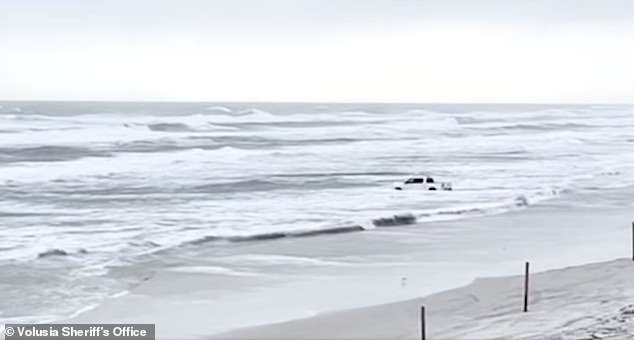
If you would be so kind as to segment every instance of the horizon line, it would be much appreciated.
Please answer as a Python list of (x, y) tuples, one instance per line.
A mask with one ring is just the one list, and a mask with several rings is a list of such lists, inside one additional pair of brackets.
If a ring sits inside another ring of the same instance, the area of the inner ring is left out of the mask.
[(311, 100), (303, 101), (293, 101), (255, 100), (228, 100), (224, 101), (220, 100), (148, 100), (144, 99), (140, 100), (78, 99), (0, 99), (1, 103), (16, 102), (55, 103), (136, 103), (159, 104), (255, 104), (253, 103), (262, 104), (379, 104), (412, 105), (634, 105), (634, 102), (610, 102), (606, 101), (588, 102), (527, 102), (519, 101), (513, 102), (493, 101), (489, 102), (485, 101), (444, 102), (432, 101), (338, 101), (315, 101)]

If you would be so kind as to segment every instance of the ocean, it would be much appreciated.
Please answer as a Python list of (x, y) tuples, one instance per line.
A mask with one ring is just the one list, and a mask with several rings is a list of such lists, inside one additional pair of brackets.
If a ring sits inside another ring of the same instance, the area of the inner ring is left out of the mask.
[[(62, 320), (86, 311), (151, 279), (157, 271), (178, 262), (182, 269), (214, 275), (249, 276), (246, 266), (265, 268), (272, 259), (283, 273), (284, 263), (308, 268), (317, 263), (327, 266), (324, 254), (299, 258), (268, 252), (267, 262), (258, 262), (252, 246), (282, 239), (287, 245), (300, 240), (324, 237), (354, 241), (354, 235), (428, 227), (439, 221), (460, 220), (512, 213), (553, 199), (564, 200), (570, 207), (583, 208), (598, 202), (568, 198), (577, 194), (598, 195), (606, 191), (600, 205), (632, 204), (629, 199), (634, 180), (634, 105), (385, 104), (273, 103), (110, 103), (88, 102), (0, 102), (0, 323)], [(395, 184), (415, 174), (427, 174), (452, 183), (454, 191), (418, 192), (393, 190)], [(231, 255), (213, 267), (184, 266), (212, 250)], [(357, 255), (355, 263), (365, 261)]]

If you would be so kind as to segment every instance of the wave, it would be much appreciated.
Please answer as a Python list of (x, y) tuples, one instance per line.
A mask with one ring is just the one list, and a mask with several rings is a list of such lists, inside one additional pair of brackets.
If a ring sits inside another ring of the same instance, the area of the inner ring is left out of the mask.
[(522, 147), (505, 150), (499, 150), (483, 151), (482, 153), (476, 154), (471, 152), (459, 153), (455, 153), (452, 157), (457, 160), (461, 160), (465, 161), (469, 160), (479, 162), (487, 160), (494, 161), (522, 160), (533, 159), (540, 156), (534, 154)]
[(156, 248), (161, 247), (161, 244), (157, 243), (158, 242), (151, 241), (147, 240), (149, 241), (135, 242), (129, 242), (127, 243), (131, 246), (137, 247), (152, 248)]
[(494, 205), (487, 207), (457, 208), (446, 210), (416, 214), (409, 213), (377, 218), (371, 220), (371, 227), (365, 227), (360, 224), (354, 224), (320, 229), (297, 231), (280, 231), (250, 235), (230, 236), (223, 236), (209, 235), (187, 242), (187, 244), (196, 245), (222, 241), (234, 243), (239, 242), (247, 242), (277, 240), (287, 238), (299, 238), (317, 236), (359, 232), (377, 228), (396, 227), (413, 225), (421, 222), (421, 218), (432, 220), (430, 217), (441, 217), (449, 215), (457, 216), (471, 214), (481, 214), (507, 212), (509, 209), (525, 207), (530, 204), (530, 200), (524, 195), (519, 195), (513, 199), (510, 203)]
[[(232, 136), (191, 136), (186, 139), (197, 141), (208, 141), (208, 143), (198, 144), (201, 145), (209, 145), (211, 142), (213, 145), (231, 147), (239, 149), (263, 149), (290, 146), (303, 146), (320, 145), (343, 144), (367, 141), (367, 138), (342, 137), (338, 138), (311, 138), (301, 139), (303, 138), (293, 139), (270, 138), (260, 137)], [(378, 138), (372, 140), (382, 140)]]
[(69, 254), (65, 251), (60, 249), (52, 249), (40, 253), (38, 254), (38, 258), (41, 258), (55, 256), (66, 256)]
[(61, 120), (62, 118), (54, 116), (51, 116), (43, 114), (30, 112), (24, 112), (12, 111), (10, 112), (0, 113), (0, 119), (14, 121), (50, 121)]
[(272, 181), (260, 180), (243, 180), (241, 181), (219, 183), (213, 183), (201, 185), (193, 187), (193, 192), (225, 193), (232, 192), (245, 192), (268, 191), (282, 188), (281, 185)]
[[(69, 161), (89, 157), (111, 157), (118, 153), (151, 153), (172, 152), (199, 149), (209, 151), (229, 148), (239, 150), (268, 150), (285, 147), (298, 147), (316, 145), (340, 145), (367, 141), (367, 139), (357, 138), (285, 139), (257, 137), (247, 137), (220, 135), (222, 136), (188, 136), (181, 138), (142, 139), (127, 141), (118, 141), (106, 144), (96, 145), (92, 147), (55, 145), (0, 147), (0, 164), (20, 162), (54, 162)], [(170, 132), (182, 132), (195, 131), (186, 125), (178, 123), (149, 124), (148, 128), (153, 131)]]
[(243, 116), (257, 116), (268, 117), (273, 116), (270, 112), (263, 110), (252, 108), (244, 110), (238, 111), (236, 115)]
[(372, 224), (377, 227), (399, 226), (406, 225), (414, 224), (417, 222), (417, 218), (413, 215), (410, 214), (406, 215), (396, 215), (391, 217), (381, 218), (376, 219), (372, 220)]
[[(337, 226), (334, 227), (310, 230), (280, 231), (250, 235), (230, 236), (220, 236), (210, 235), (187, 242), (188, 244), (199, 245), (211, 242), (225, 241), (226, 242), (246, 242), (274, 240), (286, 238), (300, 238), (327, 235), (332, 235), (364, 231), (369, 228), (356, 224)], [(401, 215), (396, 215), (372, 220), (373, 227), (388, 227), (401, 226), (415, 224), (417, 220), (412, 214), (405, 214)]]
[(373, 183), (360, 183), (330, 178), (322, 178), (310, 180), (298, 181), (279, 180), (273, 176), (271, 180), (267, 180), (253, 179), (228, 182), (220, 182), (201, 185), (189, 189), (190, 192), (203, 193), (221, 193), (252, 192), (261, 191), (284, 190), (298, 190), (333, 189), (371, 186)]
[[(278, 240), (283, 239), (343, 234), (366, 231), (378, 228), (391, 228), (409, 226), (424, 222), (459, 218), (466, 215), (477, 216), (492, 214), (504, 213), (515, 209), (527, 207), (531, 204), (550, 197), (556, 196), (558, 192), (553, 191), (549, 192), (539, 192), (530, 197), (526, 195), (519, 195), (506, 202), (495, 204), (487, 204), (476, 207), (457, 207), (417, 213), (405, 213), (371, 219), (369, 224), (359, 223), (353, 223), (317, 229), (303, 230), (275, 231), (244, 235), (207, 235), (179, 244), (183, 246), (191, 245), (197, 246), (215, 242), (238, 243)], [(38, 254), (38, 258), (65, 256), (73, 254), (87, 254), (86, 249), (71, 252), (61, 249), (53, 248)], [(151, 240), (137, 242), (129, 242), (129, 246), (159, 250), (164, 249), (164, 245)]]
[(537, 131), (548, 131), (555, 130), (559, 131), (582, 130), (598, 128), (615, 127), (620, 127), (619, 122), (614, 120), (598, 119), (588, 119), (583, 122), (568, 120), (563, 120), (559, 119), (529, 122), (509, 122), (492, 119), (485, 119), (469, 117), (455, 117), (457, 123), (471, 130), (482, 130), (499, 133), (504, 133), (520, 131), (534, 132)]
[(72, 146), (36, 146), (32, 147), (10, 147), (0, 148), (0, 164), (4, 163), (25, 162), (46, 162), (65, 161), (78, 159), (86, 157), (109, 157), (113, 155), (108, 152), (94, 150), (89, 148)]
[(145, 130), (149, 130), (153, 132), (191, 132), (195, 133), (200, 132), (210, 132), (233, 131), (235, 128), (221, 124), (215, 124), (211, 122), (206, 118), (199, 115), (193, 115), (195, 116), (179, 117), (172, 117), (168, 120), (158, 121), (154, 118), (146, 119), (150, 121), (145, 121), (141, 120), (137, 121), (129, 121), (122, 124), (123, 128), (133, 129), (142, 133)]
[(55, 256), (67, 256), (68, 254), (69, 253), (64, 250), (58, 249), (52, 249), (45, 251), (38, 254), (38, 258), (52, 257)]
[[(55, 257), (72, 255), (67, 251), (62, 249), (52, 248), (54, 249), (50, 249), (43, 252), (38, 253), (37, 257), (40, 258)], [(89, 252), (83, 248), (76, 251), (76, 254), (86, 254)]]
[(239, 147), (228, 144), (218, 143), (212, 141), (206, 142), (183, 143), (180, 141), (167, 138), (161, 138), (163, 139), (145, 140), (139, 140), (127, 142), (119, 142), (109, 147), (108, 151), (114, 153), (152, 153), (173, 152), (191, 150), (216, 150), (229, 148), (240, 149)]
[(115, 143), (112, 147), (113, 151), (122, 152), (142, 153), (165, 152), (184, 150), (192, 148), (192, 147), (184, 145), (180, 145), (172, 140), (168, 139), (161, 139), (159, 140), (139, 140), (127, 142), (119, 142)]
[(274, 232), (240, 236), (207, 236), (188, 242), (188, 244), (199, 245), (211, 242), (223, 241), (230, 242), (246, 242), (261, 241), (274, 240), (286, 238), (297, 238), (321, 235), (328, 235), (346, 233), (363, 231), (365, 228), (359, 225), (352, 225), (348, 226), (344, 226), (322, 229), (304, 231)]
[(231, 109), (225, 106), (212, 106), (205, 108), (205, 111), (212, 112), (228, 114), (233, 112)]
[(371, 172), (336, 172), (302, 173), (280, 174), (275, 174), (271, 176), (276, 177), (284, 178), (305, 177), (314, 178), (321, 177), (326, 177), (330, 178), (335, 177), (351, 177), (374, 176), (407, 176), (412, 174), (404, 172), (375, 171), (375, 172), (369, 171)]
[(23, 211), (10, 211), (12, 212), (5, 211), (1, 211), (0, 209), (0, 218), (3, 217), (8, 217), (6, 218), (13, 217), (37, 217), (50, 216), (50, 214), (48, 213), (33, 212)]
[(499, 203), (491, 203), (476, 207), (456, 207), (446, 210), (440, 209), (433, 211), (421, 213), (416, 215), (420, 221), (421, 220), (432, 221), (439, 217), (445, 219), (442, 217), (457, 217), (466, 215), (479, 216), (493, 214), (505, 213), (519, 208), (523, 208), (543, 200), (557, 196), (559, 192), (555, 190), (548, 192), (538, 192), (530, 197), (526, 195), (519, 195), (508, 201)]
[(147, 126), (151, 131), (166, 132), (187, 132), (196, 131), (184, 123), (156, 123), (154, 124), (148, 124)]
[(274, 121), (255, 121), (233, 122), (216, 122), (215, 125), (230, 128), (251, 128), (249, 129), (258, 128), (274, 127), (281, 128), (299, 128), (303, 129), (308, 128), (336, 127), (340, 126), (349, 127), (356, 125), (360, 126), (367, 125), (374, 125), (383, 124), (387, 121), (365, 122), (367, 121), (355, 121), (351, 120), (347, 121), (340, 120), (336, 121), (319, 120), (309, 121), (282, 121), (276, 120)]
[[(230, 148), (241, 150), (267, 150), (284, 147), (292, 147), (318, 145), (339, 145), (367, 141), (367, 139), (357, 138), (334, 138), (312, 139), (285, 139), (256, 137), (224, 136), (187, 136), (183, 139), (162, 138), (160, 139), (149, 139), (120, 142), (116, 142), (104, 149), (110, 153), (121, 152), (158, 153), (197, 149), (204, 150), (216, 150)], [(162, 131), (185, 131), (173, 126), (171, 127), (161, 127)]]
[(499, 129), (515, 131), (513, 130), (539, 131), (558, 130), (581, 129), (595, 128), (595, 125), (579, 123), (567, 122), (563, 123), (544, 123), (530, 124), (526, 123), (520, 124), (512, 124), (496, 127)]
[[(89, 186), (75, 186), (72, 181), (68, 186), (58, 181), (59, 186), (47, 189), (47, 193), (58, 196), (60, 201), (69, 202), (77, 200), (84, 202), (88, 201), (93, 202), (103, 201), (107, 202), (127, 200), (138, 200), (139, 195), (180, 194), (230, 194), (285, 190), (314, 190), (337, 189), (374, 186), (373, 182), (358, 182), (341, 179), (331, 179), (323, 177), (306, 181), (302, 176), (291, 179), (279, 179), (272, 176), (270, 180), (256, 179), (249, 179), (221, 182), (214, 182), (213, 178), (207, 179), (212, 183), (202, 184), (170, 186), (156, 185), (129, 185)], [(22, 212), (18, 213), (0, 210), (0, 217), (20, 217), (47, 216), (47, 214), (41, 213)], [(4, 197), (10, 197), (16, 199), (23, 197), (21, 192), (8, 191), (3, 193)], [(95, 224), (101, 220), (90, 221)], [(35, 199), (32, 194), (29, 199)], [(203, 178), (201, 182), (207, 180)]]

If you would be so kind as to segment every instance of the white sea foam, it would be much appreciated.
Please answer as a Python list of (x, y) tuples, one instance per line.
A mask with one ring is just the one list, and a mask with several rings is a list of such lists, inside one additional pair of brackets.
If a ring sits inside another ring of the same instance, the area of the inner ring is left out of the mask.
[[(183, 113), (167, 111), (157, 114), (127, 112), (123, 106), (120, 113), (47, 115), (44, 110), (0, 113), (0, 135), (0, 214), (3, 221), (0, 231), (8, 235), (0, 250), (0, 261), (76, 263), (93, 269), (81, 272), (86, 280), (104, 275), (103, 266), (117, 263), (124, 266), (137, 257), (190, 245), (196, 240), (325, 230), (345, 226), (361, 226), (375, 233), (373, 220), (411, 213), (419, 223), (501, 213), (520, 209), (560, 195), (566, 191), (617, 189), (634, 184), (634, 158), (630, 150), (634, 143), (634, 118), (632, 108), (556, 108), (510, 112), (480, 111), (449, 113), (440, 110), (412, 108), (387, 110), (349, 107), (314, 114), (305, 107), (279, 114), (274, 107), (201, 106)], [(392, 183), (420, 171), (453, 183), (453, 192), (417, 193), (394, 191)], [(322, 259), (270, 257), (258, 260), (314, 264)], [(37, 257), (53, 248), (65, 252), (68, 256)]]

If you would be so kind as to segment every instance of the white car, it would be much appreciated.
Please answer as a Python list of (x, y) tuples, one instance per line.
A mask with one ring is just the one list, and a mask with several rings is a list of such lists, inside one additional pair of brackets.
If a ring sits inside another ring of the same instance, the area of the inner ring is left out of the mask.
[(421, 190), (434, 191), (438, 190), (451, 191), (452, 189), (451, 183), (445, 182), (436, 182), (433, 177), (429, 176), (416, 176), (408, 179), (402, 183), (397, 183), (394, 188), (397, 190)]

